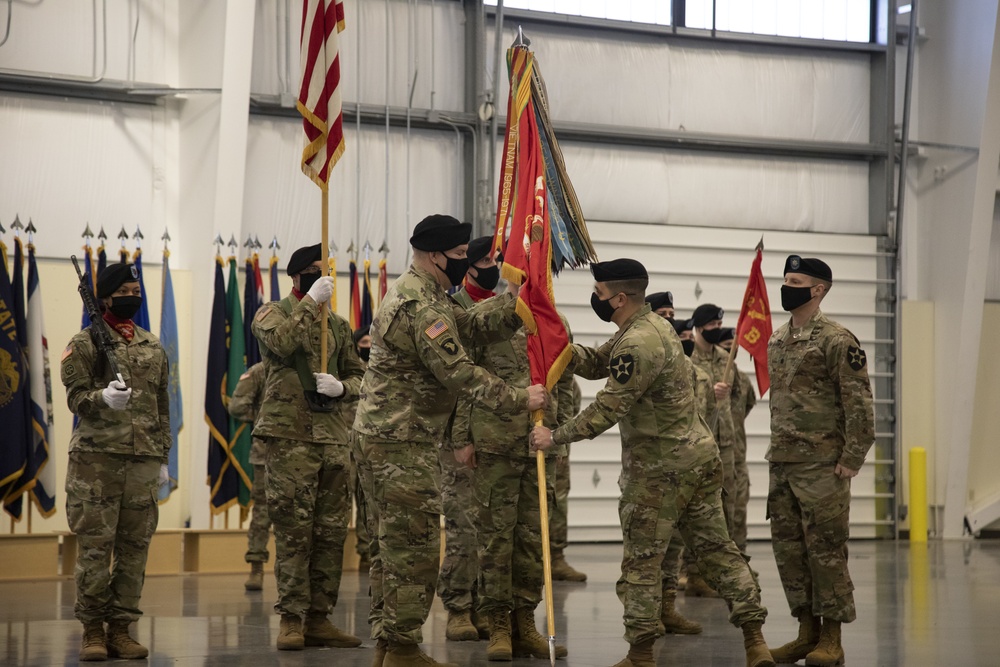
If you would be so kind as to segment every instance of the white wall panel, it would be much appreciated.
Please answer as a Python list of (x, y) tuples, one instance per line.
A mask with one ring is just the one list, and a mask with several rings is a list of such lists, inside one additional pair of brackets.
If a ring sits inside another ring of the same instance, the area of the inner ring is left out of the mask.
[[(644, 35), (630, 35), (625, 40), (620, 33), (532, 24), (525, 28), (542, 69), (550, 97), (554, 120), (709, 133), (816, 140), (867, 142), (869, 130), (869, 62), (867, 54), (822, 52), (762, 47), (708, 45)], [(504, 67), (497, 87), (500, 103), (507, 99), (508, 85)], [(513, 42), (516, 30), (509, 28), (504, 33), (504, 48)], [(487, 60), (492, 63), (494, 46), (487, 47)]]
[[(592, 220), (587, 224), (601, 261), (627, 256), (643, 262), (651, 276), (649, 291), (672, 290), (679, 317), (689, 317), (698, 304), (712, 302), (726, 309), (725, 326), (735, 326), (756, 244), (763, 234), (765, 246), (763, 268), (775, 330), (789, 318), (780, 308), (780, 288), (785, 257), (793, 253), (824, 258), (832, 267), (835, 282), (822, 310), (849, 329), (861, 340), (868, 353), (870, 373), (885, 369), (884, 348), (874, 345), (877, 303), (877, 239), (861, 235), (800, 233), (737, 229), (715, 229), (598, 221)], [(592, 440), (572, 444), (570, 538), (574, 541), (611, 541), (620, 539), (617, 511), (621, 445), (617, 426)], [(616, 326), (599, 320), (588, 305), (594, 282), (589, 270), (563, 271), (555, 281), (556, 303), (571, 325), (575, 342), (593, 347), (613, 336)], [(763, 513), (767, 490), (766, 452), (771, 428), (767, 396), (763, 397), (745, 422), (748, 434), (748, 462), (751, 472), (751, 501), (749, 517), (751, 537), (770, 538)], [(873, 536), (876, 518), (874, 451), (853, 486), (852, 531), (856, 537)], [(592, 401), (604, 382), (580, 380), (584, 407)], [(749, 375), (756, 391), (752, 359), (742, 350), (737, 357), (737, 366)]]
[[(413, 104), (417, 108), (445, 110), (462, 110), (464, 105), (465, 55), (465, 21), (462, 3), (446, 0), (436, 2), (395, 0), (345, 0), (345, 30), (340, 34), (343, 95), (345, 103), (385, 104), (388, 87), (388, 105), (405, 107), (416, 70)], [(256, 94), (279, 94), (284, 91), (296, 97), (299, 79), (299, 46), (302, 4), (300, 0), (258, 0), (255, 28), (254, 58), (251, 90)], [(388, 86), (386, 74), (386, 58), (389, 62)], [(285, 22), (286, 7), (290, 9), (289, 20)]]

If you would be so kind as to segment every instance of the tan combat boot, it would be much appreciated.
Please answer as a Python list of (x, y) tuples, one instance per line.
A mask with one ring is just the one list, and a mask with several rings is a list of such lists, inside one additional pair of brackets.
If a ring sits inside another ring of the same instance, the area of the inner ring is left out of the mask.
[(372, 667), (384, 667), (384, 662), (387, 652), (388, 642), (385, 640), (380, 638), (376, 640), (375, 655), (372, 663)]
[(339, 629), (328, 620), (325, 614), (308, 614), (304, 629), (304, 645), (345, 648), (354, 648), (360, 646), (362, 642), (359, 638), (349, 634)]
[(446, 639), (450, 641), (476, 641), (479, 637), (479, 632), (472, 622), (470, 609), (461, 611), (449, 611), (446, 632)]
[(89, 623), (84, 623), (84, 630), (81, 647), (79, 654), (79, 661), (103, 661), (107, 660), (108, 656), (104, 626), (102, 621), (94, 621)]
[(488, 619), (475, 610), (471, 611), (471, 621), (476, 628), (478, 633), (478, 638), (481, 640), (489, 640), (489, 626)]
[[(526, 657), (531, 656), (536, 658), (545, 659), (549, 658), (549, 647), (548, 640), (539, 633), (536, 628), (533, 609), (526, 607), (515, 610), (512, 628), (512, 653), (514, 657)], [(556, 644), (555, 649), (555, 658), (562, 658), (568, 655), (567, 647)]]
[(109, 621), (107, 636), (107, 652), (109, 657), (127, 659), (142, 659), (148, 656), (148, 649), (140, 644), (131, 637), (128, 630), (130, 621)]
[(747, 667), (775, 667), (775, 662), (765, 642), (762, 632), (762, 622), (748, 622), (742, 625), (747, 662)]
[(804, 613), (799, 616), (799, 632), (797, 638), (771, 651), (772, 656), (777, 664), (793, 664), (803, 659), (816, 648), (821, 632), (821, 619), (808, 613)]
[(653, 644), (655, 640), (651, 639), (640, 643), (631, 645), (626, 657), (621, 661), (617, 663), (613, 667), (655, 667), (655, 662), (652, 651)]
[(664, 629), (664, 633), (681, 634), (700, 634), (703, 630), (701, 625), (682, 616), (675, 608), (676, 592), (664, 593), (662, 604), (662, 608), (660, 621)]
[(247, 579), (244, 584), (245, 590), (250, 591), (257, 591), (262, 590), (263, 582), (263, 562), (251, 562), (251, 571)]
[(393, 643), (389, 643), (382, 667), (460, 667), (454, 663), (442, 663), (435, 660), (423, 652), (418, 645), (410, 644), (406, 645)]
[(685, 589), (685, 597), (719, 598), (720, 596), (704, 579), (700, 574), (689, 574)]
[(280, 621), (279, 632), (276, 642), (277, 650), (303, 650), (305, 645), (301, 618), (297, 616), (289, 614), (283, 614)]
[(815, 667), (839, 667), (843, 665), (845, 657), (841, 642), (841, 622), (823, 618), (822, 627), (818, 643), (813, 651), (805, 655), (805, 665)]
[(587, 579), (587, 575), (575, 569), (569, 565), (562, 554), (553, 554), (552, 558), (551, 571), (552, 579), (556, 581), (585, 582)]
[(502, 608), (489, 610), (489, 625), (490, 631), (487, 655), (489, 661), (512, 661), (511, 632), (511, 623), (509, 610)]

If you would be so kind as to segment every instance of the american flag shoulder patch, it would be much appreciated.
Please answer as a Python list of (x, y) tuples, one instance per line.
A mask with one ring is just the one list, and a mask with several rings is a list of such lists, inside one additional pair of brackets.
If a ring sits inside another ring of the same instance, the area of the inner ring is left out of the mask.
[(443, 319), (438, 319), (424, 331), (425, 333), (432, 341), (448, 330), (448, 326)]

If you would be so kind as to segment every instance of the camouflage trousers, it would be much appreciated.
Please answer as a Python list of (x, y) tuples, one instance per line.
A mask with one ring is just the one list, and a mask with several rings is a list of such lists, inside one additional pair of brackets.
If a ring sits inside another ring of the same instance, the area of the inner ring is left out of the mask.
[(624, 481), (619, 509), (624, 545), (622, 572), (615, 588), (624, 607), (625, 638), (631, 645), (656, 638), (662, 605), (662, 567), (669, 543), (676, 529), (697, 560), (703, 577), (726, 600), (730, 610), (730, 621), (737, 626), (753, 621), (763, 622), (767, 612), (761, 604), (760, 590), (745, 559), (728, 535), (721, 501), (723, 476), (720, 462), (716, 460), (689, 470), (673, 471), (656, 480)]
[(266, 465), (254, 463), (253, 468), (253, 478), (252, 497), (253, 505), (250, 524), (248, 530), (248, 547), (244, 560), (249, 563), (258, 562), (266, 563), (270, 557), (267, 548), (271, 525), (267, 502), (267, 478)]
[[(480, 609), (485, 612), (499, 608), (511, 609), (534, 608), (540, 603), (544, 579), (542, 561), (541, 526), (538, 487), (537, 463), (534, 458), (497, 455), (477, 452), (477, 467), (474, 479), (474, 491), (479, 510)], [(548, 458), (546, 468), (546, 485), (549, 507), (553, 504), (555, 473), (554, 460)]]
[(747, 543), (747, 511), (749, 500), (750, 483), (747, 462), (747, 444), (745, 438), (738, 438), (733, 448), (734, 460), (734, 495), (732, 505), (732, 536), (739, 549), (745, 552)]
[(849, 512), (851, 496), (850, 479), (842, 480), (834, 474), (835, 463), (783, 463), (771, 462), (770, 467), (769, 492), (767, 510), (771, 525), (772, 544), (780, 577), (792, 615), (796, 617), (806, 613), (845, 623), (855, 621), (856, 611), (853, 595), (854, 587), (848, 571)]
[(350, 510), (348, 482), (348, 449), (341, 445), (329, 445), (268, 437), (267, 441), (267, 502), (275, 537), (275, 575), (279, 597), (274, 608), (277, 613), (304, 617), (311, 613), (327, 615), (337, 603), (343, 567), (343, 548), (347, 533)]
[(136, 621), (142, 614), (138, 607), (143, 586), (149, 545), (158, 521), (157, 489), (160, 458), (74, 451), (69, 453), (65, 487), (69, 530), (77, 535), (78, 549), (74, 574), (77, 594), (74, 612), (77, 619), (84, 623), (99, 621)]
[(737, 495), (735, 456), (735, 447), (720, 447), (719, 451), (722, 465), (722, 487), (723, 491), (722, 496), (723, 509), (728, 533), (732, 537), (734, 533), (735, 502)]
[(686, 560), (684, 557), (687, 553), (684, 548), (683, 539), (678, 531), (674, 531), (668, 543), (666, 553), (663, 559), (661, 567), (661, 588), (664, 595), (671, 593), (676, 593), (679, 581), (679, 577), (682, 561)]
[(384, 579), (384, 574), (377, 536), (379, 532), (378, 508), (375, 503), (375, 488), (374, 475), (371, 464), (364, 455), (363, 445), (367, 437), (353, 430), (351, 441), (351, 454), (356, 466), (362, 504), (358, 508), (358, 523), (364, 522), (366, 532), (370, 537), (368, 555), (370, 561), (369, 570), (369, 585), (370, 605), (368, 619), (371, 630), (371, 638), (375, 639), (382, 636), (382, 612), (384, 608), (384, 599), (382, 583)]
[(477, 544), (477, 514), (473, 496), (473, 470), (457, 462), (451, 450), (440, 448), (440, 454), (442, 503), (445, 520), (445, 552), (438, 577), (437, 593), (448, 611), (462, 611), (474, 609), (477, 597), (476, 586), (478, 571)]
[(568, 501), (570, 490), (570, 475), (569, 444), (565, 455), (556, 457), (554, 462), (555, 474), (554, 486), (555, 490), (554, 500), (549, 509), (549, 521), (550, 541), (553, 558), (564, 551), (568, 543)]
[(422, 640), (422, 627), (428, 616), (436, 587), (440, 557), (440, 523), (441, 505), (439, 476), (438, 447), (432, 444), (379, 440), (359, 433), (362, 467), (370, 470), (372, 494), (367, 506), (375, 511), (375, 520), (369, 520), (369, 527), (377, 530), (378, 548), (374, 549), (370, 576), (372, 591), (371, 611), (372, 637), (402, 644), (419, 644)]
[(351, 494), (354, 501), (355, 513), (355, 519), (354, 523), (356, 542), (355, 548), (356, 552), (361, 558), (370, 560), (370, 536), (367, 526), (367, 512), (364, 488), (361, 482), (361, 473), (355, 456), (353, 438), (352, 443), (350, 474)]

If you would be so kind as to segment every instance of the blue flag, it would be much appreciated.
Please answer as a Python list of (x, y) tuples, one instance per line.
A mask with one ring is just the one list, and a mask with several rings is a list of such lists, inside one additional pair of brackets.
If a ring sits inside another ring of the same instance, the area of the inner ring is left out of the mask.
[(179, 352), (176, 313), (172, 282), (169, 266), (169, 251), (164, 250), (163, 262), (160, 342), (166, 352), (168, 363), (168, 391), (170, 424), (172, 443), (168, 459), (169, 483), (161, 484), (158, 490), (158, 499), (160, 503), (165, 502), (173, 491), (178, 488), (178, 461), (179, 433), (183, 427), (183, 411), (179, 372)]
[[(96, 295), (96, 281), (94, 269), (94, 261), (92, 249), (89, 244), (84, 247), (85, 252), (84, 261), (84, 274), (92, 293)], [(89, 326), (91, 322), (89, 314), (85, 306), (82, 309), (81, 330)]]
[(103, 241), (98, 248), (97, 270), (94, 275), (93, 292), (96, 297), (96, 277), (106, 268), (107, 262), (107, 258), (105, 246), (104, 246)]
[(32, 444), (36, 469), (35, 482), (30, 494), (41, 514), (46, 517), (55, 513), (55, 494), (56, 484), (55, 465), (50, 456), (50, 427), (53, 423), (51, 380), (47, 340), (45, 335), (40, 286), (34, 244), (28, 243), (27, 324), (27, 337), (28, 341), (27, 356), (29, 362)]
[(360, 323), (358, 328), (364, 328), (371, 325), (373, 318), (373, 293), (371, 288), (370, 271), (370, 260), (366, 258), (364, 261), (364, 279), (362, 302)]
[(278, 260), (278, 256), (271, 256), (269, 267), (270, 290), (271, 294), (270, 297), (271, 301), (280, 301), (282, 298), (279, 285), (279, 278), (277, 268)]
[(243, 320), (245, 353), (245, 364), (247, 369), (262, 360), (258, 342), (251, 332), (252, 321), (258, 310), (263, 304), (263, 286), (260, 282), (260, 275), (257, 254), (252, 257), (248, 256), (245, 263), (245, 279)]
[[(134, 263), (139, 274), (139, 279), (142, 301), (139, 309), (132, 319), (136, 325), (148, 331), (151, 329), (147, 300), (147, 295), (144, 284), (144, 280), (142, 271), (141, 252), (141, 248), (137, 248), (134, 255)], [(124, 256), (127, 258), (127, 251)]]
[(229, 416), (225, 406), (228, 358), (226, 307), (226, 295), (222, 257), (216, 257), (214, 294), (210, 325), (205, 400), (205, 418), (210, 432), (208, 450), (208, 483), (210, 487), (210, 505), (212, 513), (221, 513), (237, 501), (239, 479), (236, 470), (231, 464), (229, 446)]
[[(20, 521), (23, 495), (34, 482), (34, 471), (30, 469), (30, 462), (33, 457), (29, 449), (31, 441), (30, 425), (31, 421), (29, 375), (27, 360), (18, 339), (17, 316), (11, 280), (5, 262), (0, 262), (0, 424), (4, 424), (0, 431), (0, 494), (5, 510), (14, 518)], [(19, 264), (15, 258), (15, 266), (19, 268)]]

